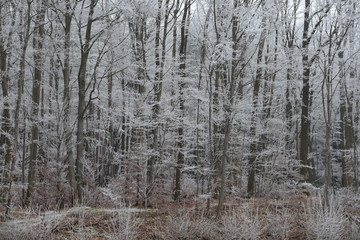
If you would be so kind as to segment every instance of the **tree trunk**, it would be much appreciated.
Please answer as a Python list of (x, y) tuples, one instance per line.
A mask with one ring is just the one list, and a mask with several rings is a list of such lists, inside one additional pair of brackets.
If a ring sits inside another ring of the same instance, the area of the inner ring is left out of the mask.
[(184, 93), (185, 85), (183, 79), (186, 75), (185, 71), (186, 69), (186, 56), (187, 50), (188, 30), (188, 26), (189, 22), (188, 18), (190, 14), (190, 1), (188, 0), (185, 3), (183, 15), (181, 23), (181, 30), (180, 45), (179, 49), (180, 61), (179, 72), (181, 78), (179, 84), (179, 95), (180, 125), (178, 128), (178, 141), (177, 139), (178, 150), (177, 161), (175, 169), (175, 183), (174, 196), (174, 200), (178, 200), (180, 196), (181, 192), (181, 182), (182, 170), (184, 162), (184, 145), (185, 147), (184, 138), (184, 122), (183, 124), (184, 118), (184, 106), (185, 100), (183, 95)]
[[(237, 58), (238, 46), (238, 17), (234, 14), (231, 20), (231, 26), (232, 34), (231, 39), (233, 43), (232, 46), (232, 55), (229, 80), (229, 85), (227, 90), (226, 88), (226, 94), (227, 94), (224, 105), (225, 116), (224, 137), (222, 144), (222, 148), (220, 172), (220, 183), (219, 196), (217, 210), (216, 214), (217, 218), (220, 218), (222, 214), (222, 210), (225, 198), (226, 192), (226, 170), (228, 158), (227, 154), (230, 145), (230, 141), (232, 126), (233, 111), (233, 107), (235, 95), (235, 91), (238, 77), (242, 70), (238, 71), (236, 70), (239, 62), (239, 58)], [(234, 0), (233, 4), (233, 8), (237, 9), (239, 2)]]
[[(76, 145), (76, 155), (75, 168), (76, 166), (75, 175), (77, 195), (77, 200), (78, 204), (82, 204), (83, 200), (83, 191), (84, 181), (83, 177), (84, 147), (84, 125), (86, 106), (86, 74), (88, 59), (91, 48), (91, 43), (90, 45), (91, 38), (91, 34), (93, 19), (94, 9), (98, 1), (96, 0), (91, 0), (89, 10), (88, 18), (86, 27), (85, 38), (85, 42), (81, 46), (81, 56), (80, 65), (78, 73), (78, 107), (77, 112), (78, 116), (77, 123), (77, 127), (76, 138), (77, 136)], [(88, 100), (91, 101), (91, 99)]]
[(339, 88), (340, 96), (340, 137), (341, 135), (340, 142), (340, 149), (342, 152), (341, 166), (342, 168), (342, 187), (348, 187), (352, 186), (353, 182), (351, 171), (352, 166), (351, 161), (351, 157), (352, 153), (351, 150), (353, 146), (351, 134), (351, 121), (349, 121), (349, 116), (351, 119), (351, 113), (348, 112), (349, 108), (352, 109), (350, 106), (347, 106), (348, 101), (347, 100), (346, 79), (346, 75), (343, 57), (344, 53), (343, 51), (338, 53), (339, 59), (340, 72), (339, 75), (341, 79)]
[[(263, 68), (262, 70), (261, 64), (263, 56), (263, 52), (265, 43), (265, 30), (263, 30), (261, 34), (260, 39), (258, 44), (257, 65), (258, 65), (255, 78), (253, 90), (253, 99), (252, 103), (253, 107), (251, 121), (250, 133), (252, 140), (250, 144), (250, 152), (248, 170), (248, 179), (247, 192), (249, 196), (253, 196), (255, 193), (256, 178), (255, 180), (256, 170), (257, 166), (256, 161), (257, 156), (256, 151), (257, 146), (256, 133), (256, 121), (259, 102), (258, 97), (259, 97), (261, 78), (262, 80), (262, 74)], [(265, 23), (266, 19), (265, 16), (262, 20), (262, 25), (266, 24)]]
[[(203, 39), (200, 48), (200, 66), (199, 73), (198, 84), (197, 88), (200, 93), (202, 82), (203, 77), (203, 73), (205, 66), (205, 60), (207, 49), (206, 44), (206, 40), (208, 37), (208, 32), (209, 22), (211, 14), (211, 7), (207, 12), (204, 24), (203, 35)], [(197, 165), (201, 165), (203, 168), (203, 164), (204, 163), (200, 162), (200, 158), (201, 146), (199, 142), (200, 140), (200, 133), (199, 124), (201, 123), (200, 118), (200, 110), (201, 100), (199, 99), (197, 100), (196, 113), (196, 127), (197, 125), (196, 132), (196, 153), (195, 160)], [(204, 176), (200, 175), (199, 170), (197, 170), (196, 177), (197, 186), (197, 190), (196, 194), (197, 196), (200, 194), (200, 180), (204, 181)], [(209, 117), (211, 116), (211, 112), (210, 110), (209, 113)], [(211, 122), (208, 127), (211, 128)], [(209, 96), (211, 96), (211, 92), (210, 91)], [(211, 147), (211, 140), (209, 146)], [(209, 129), (209, 132), (211, 132), (211, 129)], [(211, 136), (211, 133), (208, 134)], [(203, 192), (202, 188), (201, 192)], [(210, 109), (211, 110), (211, 106)]]
[(67, 164), (67, 178), (69, 182), (70, 187), (75, 191), (75, 172), (73, 150), (72, 134), (70, 119), (71, 96), (70, 79), (70, 43), (71, 29), (71, 25), (73, 14), (73, 10), (71, 7), (70, 0), (66, 0), (66, 9), (65, 16), (64, 36), (65, 34), (64, 43), (64, 65), (63, 69), (64, 85), (63, 101), (64, 105), (64, 117), (63, 124), (65, 139), (66, 155), (65, 164)]
[[(296, 12), (297, 6), (293, 6), (294, 9), (293, 14), (293, 26), (289, 22), (286, 31), (286, 48), (285, 52), (287, 57), (287, 63), (288, 61), (286, 76), (286, 91), (285, 95), (286, 103), (285, 107), (286, 125), (286, 129), (287, 131), (285, 136), (286, 150), (291, 151), (295, 147), (292, 128), (293, 124), (292, 117), (293, 119), (293, 105), (291, 99), (291, 94), (293, 90), (293, 86), (292, 81), (294, 80), (293, 71), (293, 65), (294, 57), (293, 59), (294, 49), (294, 44), (296, 20)], [(288, 9), (288, 0), (286, 2), (286, 6)], [(294, 155), (291, 152), (290, 155)], [(287, 17), (287, 11), (286, 14)]]
[[(117, 177), (120, 164), (114, 161), (114, 153), (117, 149), (116, 150), (115, 142), (116, 132), (114, 128), (113, 110), (113, 96), (114, 76), (115, 72), (114, 70), (115, 60), (115, 56), (114, 44), (110, 40), (110, 46), (108, 58), (109, 62), (109, 68), (107, 74), (108, 90), (107, 88), (108, 99), (107, 103), (108, 117), (109, 125), (107, 131), (107, 135), (109, 139), (107, 139), (108, 150), (107, 157), (108, 174), (111, 179)], [(112, 38), (111, 20), (110, 16), (107, 16), (106, 19), (108, 29), (107, 34), (107, 38), (110, 39)], [(109, 10), (109, 6), (110, 0), (105, 0), (105, 9), (107, 13)]]
[[(20, 21), (19, 25), (24, 27), (19, 36), (21, 45), (21, 54), (19, 66), (20, 70), (19, 71), (19, 75), (17, 85), (17, 93), (15, 109), (14, 126), (14, 143), (13, 152), (15, 153), (12, 164), (11, 169), (12, 173), (15, 169), (16, 163), (19, 138), (20, 128), (19, 130), (20, 121), (24, 124), (24, 135), (23, 142), (25, 142), (26, 133), (25, 124), (25, 118), (21, 121), (20, 118), (20, 110), (24, 88), (25, 76), (25, 72), (26, 54), (29, 41), (30, 37), (31, 13), (31, 6), (32, 2), (27, 0), (27, 12), (23, 15), (22, 9), (20, 12)], [(22, 183), (24, 188), (25, 181), (25, 149), (23, 146), (22, 170)], [(22, 196), (24, 202), (25, 199), (25, 190), (23, 188)], [(24, 15), (25, 22), (23, 22), (23, 17)]]
[(332, 120), (332, 92), (333, 94), (331, 72), (332, 66), (331, 57), (331, 45), (329, 45), (328, 60), (325, 64), (324, 69), (325, 69), (324, 73), (324, 77), (322, 85), (322, 94), (323, 114), (325, 122), (325, 157), (324, 161), (325, 171), (324, 197), (324, 202), (325, 206), (329, 206), (329, 190), (332, 184), (332, 166), (331, 159), (332, 161), (331, 146), (331, 142)]
[[(154, 87), (154, 97), (152, 111), (153, 126), (151, 131), (152, 135), (152, 146), (153, 153), (148, 162), (147, 167), (147, 185), (150, 186), (154, 184), (154, 165), (161, 159), (161, 155), (159, 147), (159, 125), (158, 121), (160, 113), (160, 104), (162, 93), (162, 88), (164, 65), (166, 50), (166, 44), (168, 23), (169, 13), (169, 0), (165, 1), (165, 13), (164, 20), (163, 33), (162, 40), (160, 35), (161, 31), (161, 18), (162, 4), (162, 0), (158, 0), (158, 11), (156, 21), (155, 51), (155, 63), (156, 67)], [(161, 42), (161, 48), (159, 47)]]
[(42, 81), (43, 51), (44, 28), (45, 12), (45, 5), (43, 0), (37, 0), (37, 13), (35, 21), (34, 32), (33, 44), (34, 52), (34, 71), (32, 91), (32, 102), (31, 113), (30, 118), (32, 123), (31, 132), (31, 139), (30, 152), (29, 163), (28, 182), (27, 195), (26, 193), (25, 205), (29, 207), (31, 200), (32, 196), (35, 190), (36, 176), (36, 170), (38, 153), (39, 127), (39, 117), (40, 99), (41, 89), (40, 85)]
[[(4, 175), (2, 176), (1, 183), (4, 184), (4, 192), (0, 191), (0, 202), (4, 203), (6, 211), (5, 212), (6, 218), (9, 214), (10, 206), (12, 177), (11, 164), (14, 160), (13, 143), (10, 136), (13, 134), (13, 130), (11, 122), (10, 110), (9, 91), (9, 70), (8, 61), (10, 50), (12, 43), (12, 36), (16, 18), (15, 11), (12, 16), (10, 29), (6, 41), (3, 32), (3, 22), (1, 18), (0, 21), (0, 74), (1, 84), (4, 102), (3, 105), (2, 120), (1, 129), (3, 133), (0, 134), (0, 147), (4, 146), (5, 151), (4, 156)], [(3, 6), (4, 5), (0, 4), (0, 17), (3, 18), (2, 11)], [(7, 42), (6, 47), (4, 44)]]
[(303, 28), (302, 51), (302, 59), (303, 67), (302, 78), (303, 82), (302, 91), (302, 101), (301, 122), (300, 137), (299, 156), (302, 166), (300, 170), (300, 173), (303, 177), (305, 181), (311, 181), (311, 167), (310, 163), (308, 159), (309, 143), (309, 110), (310, 88), (310, 72), (309, 49), (309, 36), (310, 14), (310, 0), (305, 0), (305, 4), (304, 19)]

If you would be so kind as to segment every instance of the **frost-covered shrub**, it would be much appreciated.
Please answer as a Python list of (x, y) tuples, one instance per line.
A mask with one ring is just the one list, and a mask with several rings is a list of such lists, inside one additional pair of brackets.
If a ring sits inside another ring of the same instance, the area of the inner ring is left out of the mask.
[(192, 219), (188, 214), (184, 214), (179, 216), (169, 216), (169, 217), (166, 223), (158, 227), (156, 235), (157, 235), (159, 239), (173, 240), (188, 239), (219, 239), (215, 235), (216, 223), (208, 219), (203, 218), (197, 219)]
[(243, 208), (245, 209), (240, 209), (229, 213), (228, 215), (223, 217), (221, 231), (221, 239), (225, 240), (229, 239), (244, 240), (255, 240), (259, 239), (264, 229), (264, 224), (259, 215), (257, 211), (255, 212), (251, 209), (247, 209)]
[(58, 208), (62, 208), (67, 205), (71, 205), (72, 199), (72, 190), (70, 186), (66, 181), (66, 170), (64, 166), (59, 165), (59, 163), (54, 161), (50, 161), (46, 166), (41, 166), (38, 168), (39, 176), (40, 181), (36, 184), (35, 191), (31, 199), (31, 206), (40, 206), (44, 210), (54, 209)]
[(190, 198), (196, 196), (197, 184), (195, 179), (187, 175), (185, 175), (183, 176), (182, 185), (182, 189), (181, 193), (182, 197)]
[(293, 216), (288, 208), (282, 206), (278, 209), (277, 207), (274, 212), (270, 212), (270, 210), (266, 215), (266, 219), (267, 225), (266, 234), (276, 239), (288, 239), (293, 226)]
[(360, 235), (360, 219), (359, 219), (355, 217), (351, 217), (346, 221), (345, 228), (345, 232), (344, 236), (346, 236), (346, 240), (358, 240)]
[(325, 206), (322, 201), (321, 197), (316, 198), (314, 201), (310, 202), (309, 206), (305, 208), (305, 226), (307, 233), (308, 239), (327, 240), (339, 240), (344, 239), (344, 232), (345, 224), (346, 220), (343, 207), (337, 199), (333, 196), (331, 196), (329, 202), (329, 206)]
[(114, 212), (113, 216), (110, 221), (110, 234), (109, 239), (118, 240), (132, 240), (137, 238), (138, 232), (139, 223), (133, 218), (131, 213), (130, 212), (118, 211), (119, 212)]
[(346, 217), (345, 232), (346, 240), (358, 240), (360, 235), (360, 195), (349, 188), (341, 188), (337, 193), (341, 202), (341, 204), (344, 209)]
[(3, 240), (38, 240), (47, 239), (47, 234), (46, 229), (36, 226), (32, 226), (31, 224), (27, 225), (26, 225), (18, 224), (20, 225), (4, 228), (0, 227), (0, 239)]

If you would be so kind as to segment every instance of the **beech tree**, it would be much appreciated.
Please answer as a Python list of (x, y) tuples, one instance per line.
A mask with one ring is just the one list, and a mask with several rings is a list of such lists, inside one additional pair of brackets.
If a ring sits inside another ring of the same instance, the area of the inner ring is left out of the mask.
[(71, 28), (74, 11), (75, 6), (76, 8), (77, 1), (73, 6), (69, 0), (66, 0), (65, 3), (64, 26), (64, 36), (65, 34), (64, 43), (64, 49), (63, 70), (64, 92), (63, 96), (64, 110), (64, 117), (63, 122), (65, 139), (66, 153), (66, 158), (65, 162), (68, 166), (68, 178), (70, 186), (75, 190), (75, 169), (73, 149), (73, 145), (71, 125), (70, 118), (71, 96), (70, 79), (71, 75), (70, 58), (70, 50)]
[(34, 64), (33, 84), (32, 89), (32, 96), (31, 113), (30, 118), (32, 122), (31, 133), (30, 157), (29, 161), (28, 180), (28, 185), (25, 202), (26, 207), (30, 205), (32, 196), (35, 190), (36, 178), (36, 168), (38, 159), (38, 155), (39, 127), (39, 123), (40, 97), (43, 67), (43, 63), (44, 59), (43, 54), (44, 29), (45, 13), (45, 1), (40, 0), (36, 2), (36, 13), (34, 31), (33, 40), (34, 56), (33, 54)]
[[(183, 15), (181, 21), (181, 31), (179, 51), (179, 73), (181, 78), (187, 77), (185, 72), (186, 66), (186, 62), (188, 39), (188, 30), (189, 20), (188, 20), (190, 13), (190, 1), (188, 0), (184, 3)], [(184, 161), (184, 125), (182, 121), (180, 121), (180, 125), (178, 128), (178, 138), (177, 143), (178, 147), (177, 160), (175, 171), (175, 180), (174, 199), (176, 200), (179, 198), (181, 189), (181, 172), (183, 167)], [(184, 95), (184, 90), (185, 86), (184, 79), (179, 79), (179, 102), (180, 118), (184, 118), (184, 100), (185, 102)]]
[[(13, 27), (15, 26), (16, 16), (16, 12), (14, 8), (14, 5), (11, 1), (10, 3), (1, 3), (0, 6), (0, 53), (0, 73), (1, 80), (2, 94), (4, 99), (2, 113), (2, 119), (0, 139), (0, 147), (3, 147), (3, 151), (4, 159), (3, 164), (4, 169), (1, 181), (3, 185), (3, 189), (1, 189), (0, 194), (1, 201), (5, 206), (6, 211), (4, 215), (8, 216), (9, 212), (11, 197), (12, 172), (13, 168), (14, 160), (13, 143), (12, 138), (13, 130), (11, 122), (10, 109), (9, 89), (10, 73), (10, 67), (11, 67), (9, 62), (11, 59), (10, 55), (13, 43)], [(3, 15), (4, 13), (10, 15), (11, 28), (8, 31), (4, 30)], [(12, 10), (7, 11), (7, 8), (13, 8)]]

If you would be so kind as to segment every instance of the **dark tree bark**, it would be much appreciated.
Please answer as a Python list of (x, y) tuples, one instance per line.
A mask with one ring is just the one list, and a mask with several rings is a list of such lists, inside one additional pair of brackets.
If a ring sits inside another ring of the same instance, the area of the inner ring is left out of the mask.
[(302, 102), (301, 121), (300, 140), (299, 155), (302, 166), (300, 172), (304, 179), (305, 180), (313, 181), (310, 179), (311, 175), (310, 167), (311, 167), (310, 163), (308, 159), (309, 143), (309, 110), (310, 88), (310, 73), (309, 50), (309, 36), (310, 14), (310, 0), (305, 1), (304, 21), (303, 25), (302, 54), (303, 71), (302, 76), (303, 85), (302, 88)]
[(311, 2), (310, 0), (305, 0), (304, 20), (303, 25), (302, 43), (301, 47), (302, 61), (303, 66), (302, 71), (302, 97), (301, 120), (300, 138), (299, 155), (301, 165), (300, 173), (303, 177), (304, 181), (314, 182), (315, 178), (313, 170), (313, 162), (309, 160), (308, 156), (311, 142), (310, 141), (310, 107), (311, 103), (310, 78), (310, 69), (313, 63), (318, 56), (321, 49), (321, 45), (316, 51), (310, 58), (309, 46), (312, 39), (314, 35), (317, 31), (321, 24), (324, 18), (328, 13), (330, 11), (331, 5), (325, 5), (321, 11), (318, 10), (319, 18), (312, 29), (310, 29), (310, 22), (315, 16), (310, 16)]
[[(84, 167), (83, 169), (84, 155), (84, 135), (85, 125), (84, 125), (86, 106), (86, 74), (89, 55), (92, 45), (91, 43), (92, 37), (91, 33), (92, 29), (94, 9), (98, 1), (96, 0), (91, 0), (89, 8), (88, 18), (87, 21), (84, 42), (81, 41), (81, 57), (80, 64), (77, 81), (78, 81), (78, 96), (77, 121), (76, 144), (76, 155), (75, 168), (76, 166), (75, 174), (77, 197), (76, 195), (78, 204), (82, 204), (83, 200), (83, 192), (84, 182), (83, 175)], [(81, 34), (81, 29), (79, 29), (79, 34)], [(91, 101), (91, 99), (88, 100)]]
[(290, 157), (294, 158), (296, 157), (294, 153), (296, 136), (294, 138), (293, 123), (293, 118), (294, 112), (292, 100), (292, 93), (294, 89), (293, 83), (294, 79), (294, 57), (293, 57), (295, 49), (295, 39), (296, 29), (297, 11), (299, 7), (296, 3), (296, 1), (294, 1), (293, 9), (292, 13), (288, 13), (289, 5), (289, 1), (287, 0), (285, 5), (286, 7), (285, 11), (286, 25), (286, 33), (285, 52), (287, 57), (286, 86), (285, 99), (286, 103), (285, 107), (286, 127), (287, 132), (285, 136), (286, 148)]
[[(225, 114), (224, 137), (222, 144), (222, 152), (220, 162), (221, 162), (220, 173), (220, 183), (219, 196), (217, 210), (216, 214), (219, 219), (222, 214), (222, 210), (225, 198), (226, 190), (226, 170), (228, 159), (228, 151), (230, 144), (230, 137), (231, 137), (234, 101), (238, 82), (237, 81), (240, 74), (242, 70), (237, 70), (240, 60), (237, 54), (239, 46), (238, 41), (239, 40), (238, 17), (234, 12), (231, 21), (231, 41), (233, 42), (232, 49), (232, 58), (230, 62), (231, 64), (230, 68), (229, 85), (226, 90), (226, 94), (224, 106)], [(239, 1), (235, 0), (232, 4), (235, 11), (239, 6)], [(241, 51), (245, 51), (244, 49)]]
[[(260, 39), (258, 45), (257, 62), (258, 68), (257, 66), (256, 74), (253, 86), (253, 93), (252, 108), (253, 106), (251, 121), (250, 134), (253, 139), (250, 144), (249, 168), (248, 173), (248, 180), (247, 191), (248, 195), (253, 196), (256, 190), (255, 187), (256, 183), (255, 178), (256, 170), (257, 166), (256, 161), (257, 156), (256, 151), (257, 146), (256, 133), (256, 121), (258, 109), (259, 101), (259, 94), (260, 90), (261, 80), (263, 76), (263, 70), (261, 66), (263, 56), (263, 52), (265, 44), (265, 30), (263, 30), (261, 34)], [(265, 23), (266, 19), (264, 16), (262, 20), (262, 25), (266, 24)]]
[[(24, 128), (23, 133), (24, 137), (23, 142), (25, 142), (26, 129), (25, 126), (25, 120), (22, 121), (20, 119), (20, 109), (22, 105), (22, 101), (24, 89), (25, 76), (25, 72), (26, 54), (30, 38), (30, 28), (32, 17), (31, 13), (31, 9), (32, 1), (27, 1), (27, 6), (25, 14), (21, 8), (19, 12), (20, 18), (19, 26), (23, 28), (19, 34), (19, 38), (21, 46), (21, 51), (19, 67), (19, 75), (17, 83), (17, 93), (15, 109), (14, 126), (14, 153), (16, 153), (18, 149), (19, 142), (20, 128), (20, 121), (24, 124)], [(23, 147), (22, 170), (22, 177), (21, 177), (23, 186), (25, 183), (25, 147)], [(11, 169), (12, 173), (15, 170), (17, 155), (15, 154), (12, 164)], [(24, 202), (25, 198), (25, 189), (23, 189), (22, 195), (22, 199)]]
[(64, 36), (65, 34), (64, 43), (64, 53), (63, 68), (64, 88), (63, 96), (64, 108), (64, 116), (63, 125), (65, 138), (66, 154), (65, 164), (67, 164), (67, 178), (72, 189), (75, 189), (75, 171), (74, 160), (72, 135), (73, 135), (71, 128), (70, 117), (71, 98), (70, 79), (70, 44), (71, 30), (71, 26), (73, 15), (73, 9), (71, 5), (70, 0), (66, 0), (64, 19), (65, 22), (64, 27)]
[(45, 14), (45, 2), (42, 0), (38, 0), (37, 3), (36, 17), (35, 20), (33, 44), (34, 52), (33, 59), (34, 57), (34, 70), (32, 92), (32, 100), (31, 113), (30, 118), (32, 123), (31, 132), (30, 159), (29, 157), (28, 185), (25, 202), (26, 207), (30, 205), (32, 196), (35, 190), (36, 176), (36, 169), (38, 157), (39, 126), (39, 118), (41, 86), (42, 79), (43, 55), (44, 26)]
[[(184, 106), (185, 100), (183, 95), (184, 93), (185, 85), (182, 79), (180, 79), (179, 86), (179, 95), (180, 125), (178, 128), (178, 135), (177, 144), (178, 148), (177, 161), (175, 169), (175, 183), (174, 196), (174, 200), (178, 200), (180, 196), (181, 192), (181, 182), (182, 170), (184, 162), (184, 145), (185, 147), (184, 138), (184, 128), (183, 124), (184, 114)], [(183, 13), (181, 24), (181, 31), (179, 53), (180, 58), (179, 73), (181, 78), (184, 78), (186, 75), (185, 70), (186, 72), (186, 59), (188, 39), (188, 20), (190, 13), (190, 1), (186, 0)]]
[(154, 183), (154, 166), (157, 162), (161, 160), (161, 150), (159, 147), (159, 123), (158, 121), (160, 113), (160, 104), (162, 93), (162, 88), (164, 72), (164, 65), (166, 50), (166, 41), (168, 33), (168, 29), (169, 9), (169, 4), (170, 0), (166, 0), (165, 5), (165, 13), (163, 23), (163, 34), (161, 39), (161, 22), (162, 0), (158, 0), (158, 11), (156, 21), (155, 51), (155, 67), (156, 65), (154, 88), (154, 95), (152, 111), (152, 117), (154, 126), (152, 126), (151, 134), (152, 136), (152, 145), (153, 155), (149, 158), (147, 166), (147, 186), (152, 186)]
[(13, 142), (11, 137), (13, 134), (13, 129), (11, 119), (11, 109), (9, 97), (9, 84), (10, 80), (9, 73), (9, 61), (12, 44), (13, 29), (14, 29), (16, 17), (16, 11), (12, 11), (10, 23), (11, 21), (10, 29), (7, 35), (3, 30), (3, 18), (5, 18), (3, 14), (3, 8), (9, 8), (10, 6), (14, 8), (13, 4), (7, 5), (9, 4), (0, 3), (0, 76), (2, 92), (4, 101), (3, 103), (3, 107), (1, 128), (2, 132), (0, 135), (0, 147), (4, 149), (3, 175), (1, 181), (4, 187), (0, 192), (0, 202), (4, 203), (5, 209), (5, 217), (8, 217), (10, 209), (11, 194), (12, 176), (12, 163), (15, 159), (13, 146)]

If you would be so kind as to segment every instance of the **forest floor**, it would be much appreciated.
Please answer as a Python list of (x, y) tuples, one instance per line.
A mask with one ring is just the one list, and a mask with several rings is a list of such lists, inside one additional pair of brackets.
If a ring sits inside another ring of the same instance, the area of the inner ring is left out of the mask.
[[(0, 222), (0, 239), (4, 240), (72, 239), (96, 239), (151, 240), (210, 240), (231, 239), (307, 239), (318, 238), (317, 233), (323, 230), (325, 235), (334, 230), (334, 225), (345, 223), (335, 235), (342, 239), (360, 239), (360, 198), (348, 200), (342, 200), (340, 205), (334, 205), (332, 213), (325, 215), (318, 217), (321, 203), (316, 203), (316, 197), (295, 196), (284, 199), (264, 198), (237, 199), (225, 201), (223, 218), (220, 220), (214, 219), (217, 202), (212, 200), (210, 206), (210, 212), (206, 215), (206, 200), (197, 201), (191, 200), (162, 204), (152, 208), (112, 208), (90, 207), (76, 207), (58, 211), (42, 211), (38, 212), (20, 209), (14, 209), (12, 213), (12, 219), (5, 222)], [(343, 210), (339, 215), (337, 211), (339, 207)], [(316, 226), (312, 233), (308, 232)], [(308, 218), (316, 219), (311, 222)], [(323, 239), (337, 239), (329, 237)]]

